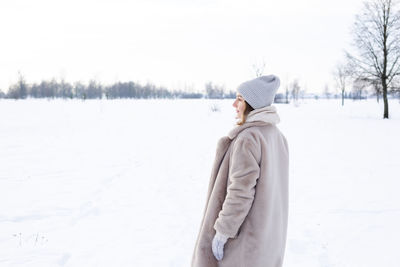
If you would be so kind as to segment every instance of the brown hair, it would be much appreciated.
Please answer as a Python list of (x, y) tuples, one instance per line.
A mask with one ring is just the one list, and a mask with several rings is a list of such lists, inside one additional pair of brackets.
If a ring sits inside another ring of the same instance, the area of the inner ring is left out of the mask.
[(243, 113), (243, 117), (237, 122), (237, 125), (243, 125), (245, 122), (249, 113), (255, 109), (251, 107), (247, 102), (248, 101), (245, 101), (246, 105), (245, 109)]

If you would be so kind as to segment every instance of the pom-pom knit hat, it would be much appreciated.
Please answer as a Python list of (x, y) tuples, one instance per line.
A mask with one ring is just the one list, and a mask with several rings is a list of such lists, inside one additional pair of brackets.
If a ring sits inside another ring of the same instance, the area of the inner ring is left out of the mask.
[(266, 75), (244, 82), (240, 84), (237, 90), (243, 97), (245, 100), (252, 108), (257, 109), (269, 106), (273, 103), (276, 91), (277, 91), (280, 85), (280, 80), (277, 76), (273, 75)]

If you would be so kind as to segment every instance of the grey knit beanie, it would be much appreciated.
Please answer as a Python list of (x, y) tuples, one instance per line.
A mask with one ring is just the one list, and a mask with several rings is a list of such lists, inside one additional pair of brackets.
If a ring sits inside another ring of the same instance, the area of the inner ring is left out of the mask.
[(280, 80), (277, 76), (273, 75), (269, 75), (263, 76), (245, 82), (239, 85), (237, 91), (242, 95), (245, 100), (252, 108), (256, 109), (265, 107), (269, 106), (273, 103), (276, 91), (277, 91), (280, 85)]

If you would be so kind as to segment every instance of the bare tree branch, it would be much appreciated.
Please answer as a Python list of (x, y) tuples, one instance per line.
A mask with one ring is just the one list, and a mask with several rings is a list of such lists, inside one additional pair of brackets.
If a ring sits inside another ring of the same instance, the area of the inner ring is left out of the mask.
[[(354, 45), (357, 49), (358, 55), (345, 54), (348, 60), (348, 65), (352, 66), (352, 73), (355, 79), (361, 80), (365, 82), (369, 82), (376, 88), (382, 88), (382, 92), (384, 101), (384, 118), (388, 118), (389, 114), (388, 109), (387, 92), (393, 81), (400, 73), (400, 11), (397, 7), (399, 0), (365, 0), (362, 12), (356, 17), (353, 29), (354, 39)], [(379, 86), (375, 83), (380, 82)]]

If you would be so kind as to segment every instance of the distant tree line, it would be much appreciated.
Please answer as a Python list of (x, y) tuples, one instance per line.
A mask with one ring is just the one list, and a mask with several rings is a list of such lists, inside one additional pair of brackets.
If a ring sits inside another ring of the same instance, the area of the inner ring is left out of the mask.
[(204, 93), (196, 92), (190, 92), (179, 90), (174, 92), (163, 87), (158, 87), (153, 84), (149, 83), (142, 85), (136, 82), (131, 81), (127, 82), (119, 82), (109, 85), (102, 85), (99, 81), (92, 80), (85, 84), (81, 82), (76, 82), (72, 84), (64, 80), (58, 81), (55, 79), (49, 80), (44, 80), (39, 83), (28, 84), (23, 76), (24, 75), (18, 74), (18, 81), (10, 86), (7, 93), (0, 91), (0, 98), (20, 99), (31, 98), (52, 98), (75, 99), (100, 99), (104, 98), (108, 99), (127, 98), (149, 99), (152, 98), (190, 98), (194, 99), (199, 98), (219, 99), (226, 98), (236, 98), (235, 92), (230, 92), (226, 93), (225, 87), (208, 82), (205, 84)]

